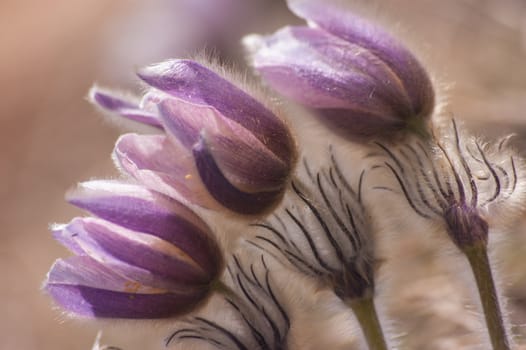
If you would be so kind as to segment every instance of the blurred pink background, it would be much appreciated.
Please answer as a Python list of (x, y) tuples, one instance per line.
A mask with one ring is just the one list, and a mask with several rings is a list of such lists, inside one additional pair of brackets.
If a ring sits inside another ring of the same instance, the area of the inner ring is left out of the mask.
[[(240, 37), (249, 32), (269, 32), (289, 23), (301, 23), (287, 11), (284, 1), (256, 0), (117, 0), (113, 1), (91, 0), (19, 1), (5, 0), (0, 3), (0, 188), (0, 221), (1, 225), (0, 266), (3, 281), (0, 292), (0, 349), (90, 349), (98, 326), (68, 320), (52, 307), (51, 300), (38, 289), (54, 259), (68, 255), (65, 249), (53, 240), (47, 228), (51, 222), (64, 222), (80, 212), (63, 201), (64, 192), (79, 181), (95, 177), (110, 177), (116, 174), (110, 159), (111, 149), (119, 131), (103, 120), (84, 98), (93, 81), (103, 85), (134, 89), (138, 86), (133, 74), (135, 67), (172, 57), (189, 56), (202, 48), (215, 49), (225, 59), (243, 69)], [(518, 144), (523, 148), (526, 130), (526, 2), (519, 0), (425, 1), (391, 0), (367, 5), (371, 14), (384, 18), (418, 47), (439, 81), (455, 83), (449, 87), (450, 109), (457, 118), (466, 120), (476, 130), (488, 134), (512, 131), (519, 135)], [(512, 305), (517, 306), (516, 321), (526, 322), (526, 279), (526, 257), (522, 255), (513, 262), (519, 264), (509, 284), (508, 294), (512, 296)], [(526, 232), (518, 230), (512, 240), (524, 246)]]

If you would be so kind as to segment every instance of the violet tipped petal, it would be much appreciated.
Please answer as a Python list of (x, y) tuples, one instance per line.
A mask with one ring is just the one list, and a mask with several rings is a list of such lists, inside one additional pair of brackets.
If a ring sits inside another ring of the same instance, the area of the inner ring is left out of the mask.
[(208, 147), (211, 155), (225, 177), (237, 188), (245, 192), (258, 192), (278, 190), (279, 191), (283, 189), (288, 180), (289, 174), (291, 169), (272, 154), (260, 144), (252, 144), (246, 140), (236, 140), (224, 134), (218, 135), (207, 136)]
[(106, 90), (101, 89), (95, 86), (90, 91), (90, 99), (93, 103), (106, 110), (128, 119), (162, 129), (163, 127), (156, 113), (144, 109), (137, 103), (128, 99), (123, 98), (116, 93)]
[(148, 188), (162, 193), (173, 198), (182, 198), (205, 207), (211, 207), (215, 203), (207, 192), (201, 181), (192, 157), (185, 148), (170, 140), (165, 135), (147, 135), (127, 134), (120, 137), (115, 146), (114, 155), (121, 169), (139, 181)]
[(260, 213), (267, 210), (275, 204), (282, 195), (282, 190), (251, 193), (243, 192), (232, 185), (220, 170), (205, 140), (203, 138), (193, 147), (193, 152), (198, 170), (202, 180), (212, 196), (220, 203), (226, 207), (238, 213), (250, 215)]

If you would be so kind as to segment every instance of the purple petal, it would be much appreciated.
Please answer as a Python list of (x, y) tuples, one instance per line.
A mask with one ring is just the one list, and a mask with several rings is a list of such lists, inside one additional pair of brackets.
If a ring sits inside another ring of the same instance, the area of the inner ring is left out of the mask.
[(430, 80), (425, 70), (414, 56), (399, 42), (379, 27), (344, 10), (317, 0), (288, 0), (289, 8), (297, 15), (313, 22), (325, 30), (347, 41), (362, 47), (370, 51), (389, 66), (400, 79), (411, 99), (414, 115), (429, 116), (434, 104), (434, 91)]
[(295, 156), (294, 145), (292, 138), (285, 124), (268, 109), (255, 99), (225, 79), (209, 69), (193, 61), (187, 60), (170, 60), (154, 65), (148, 66), (138, 72), (139, 77), (152, 86), (170, 94), (175, 97), (193, 104), (213, 107), (223, 117), (237, 123), (252, 133), (275, 154), (286, 163), (292, 163)]
[(184, 198), (189, 201), (204, 207), (212, 207), (216, 204), (207, 192), (199, 176), (191, 155), (188, 150), (162, 135), (147, 135), (127, 134), (120, 137), (115, 146), (114, 155), (121, 169), (150, 189), (160, 192), (174, 198)]
[(235, 187), (245, 192), (261, 192), (266, 191), (281, 190), (286, 186), (291, 169), (290, 167), (282, 162), (259, 143), (252, 143), (248, 140), (239, 140), (235, 139), (230, 135), (211, 135), (205, 134), (206, 136), (210, 153), (221, 172)]
[(362, 139), (367, 140), (374, 136), (383, 136), (388, 137), (407, 128), (406, 123), (402, 120), (387, 118), (385, 116), (376, 114), (370, 114), (366, 112), (350, 113), (349, 110), (339, 109), (321, 109), (316, 111), (318, 115), (327, 126), (331, 128), (334, 132), (343, 136), (358, 140)]
[(159, 105), (159, 111), (161, 119), (167, 130), (168, 134), (173, 136), (183, 144), (186, 148), (191, 149), (194, 144), (198, 142), (200, 133), (204, 130), (211, 133), (234, 132), (245, 135), (250, 133), (240, 125), (233, 121), (225, 118), (215, 109), (209, 106), (190, 103), (185, 101), (172, 98), (168, 98), (161, 101)]
[(79, 246), (77, 242), (62, 234), (65, 228), (66, 230), (67, 224), (55, 224), (50, 227), (54, 240), (56, 240), (65, 247), (75, 254), (82, 255), (84, 251), (81, 246)]
[[(187, 291), (206, 284), (218, 276), (218, 266), (209, 271), (205, 271), (201, 265), (190, 256), (174, 245), (168, 242), (151, 235), (129, 230), (100, 219), (90, 218), (76, 218), (62, 232), (63, 240), (72, 240), (83, 250), (83, 254), (109, 267), (120, 274), (138, 282), (142, 285), (174, 291)], [(193, 232), (186, 232), (187, 235)]]
[(321, 30), (305, 27), (287, 27), (266, 38), (260, 40), (258, 47), (253, 56), (254, 66), (272, 86), (281, 93), (305, 105), (315, 108), (336, 108), (349, 109), (396, 118), (400, 116), (404, 117), (412, 115), (410, 101), (399, 79), (388, 66), (367, 50), (354, 44), (350, 43)]
[(249, 193), (243, 192), (233, 186), (223, 174), (216, 163), (210, 149), (206, 144), (205, 140), (203, 138), (193, 147), (193, 152), (198, 170), (203, 182), (212, 196), (220, 203), (231, 210), (238, 213), (247, 215), (258, 214), (266, 211), (279, 201), (283, 191), (269, 191), (254, 193)]
[(154, 112), (145, 110), (140, 107), (140, 105), (135, 102), (131, 101), (120, 96), (117, 93), (94, 86), (89, 92), (90, 99), (93, 103), (104, 109), (128, 119), (162, 129), (163, 128), (157, 116)]
[(109, 269), (99, 264), (87, 257), (74, 257), (66, 260), (57, 260), (50, 270), (44, 288), (60, 306), (69, 311), (82, 316), (91, 317), (126, 318), (160, 318), (181, 315), (192, 309), (204, 299), (208, 291), (204, 289), (200, 291), (186, 294), (180, 294), (157, 290), (148, 290), (135, 281), (124, 279)]
[(209, 227), (194, 213), (185, 206), (173, 199), (137, 185), (127, 184), (114, 181), (100, 181), (82, 182), (76, 190), (68, 194), (69, 202), (99, 217), (131, 230), (150, 234), (167, 241), (176, 246), (198, 263), (206, 271), (214, 271), (221, 265), (221, 254)]
[(274, 154), (251, 133), (236, 123), (221, 117), (216, 110), (207, 106), (194, 105), (186, 102), (174, 99), (167, 99), (161, 103), (159, 107), (162, 119), (168, 130), (189, 147), (193, 146), (198, 141), (201, 134), (205, 134), (209, 142), (210, 149), (216, 162), (224, 176), (238, 189), (249, 192), (253, 191), (258, 192), (283, 188), (291, 169), (290, 164), (286, 164)]

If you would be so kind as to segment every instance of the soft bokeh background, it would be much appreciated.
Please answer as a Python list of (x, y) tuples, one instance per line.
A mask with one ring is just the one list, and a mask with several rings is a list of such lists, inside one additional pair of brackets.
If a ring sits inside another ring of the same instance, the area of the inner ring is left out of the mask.
[[(115, 175), (110, 158), (111, 147), (119, 132), (100, 117), (84, 98), (92, 82), (132, 89), (138, 86), (132, 74), (135, 67), (170, 57), (187, 56), (204, 47), (215, 50), (225, 59), (242, 67), (242, 52), (238, 41), (244, 33), (270, 31), (295, 20), (287, 10), (283, 1), (259, 0), (116, 0), (112, 1), (50, 0), (2, 0), (0, 4), (0, 209), (1, 238), (0, 251), (0, 349), (89, 349), (98, 328), (86, 322), (70, 321), (51, 307), (50, 299), (38, 290), (54, 259), (69, 254), (52, 239), (47, 229), (49, 223), (66, 221), (79, 212), (63, 201), (64, 192), (78, 181)], [(371, 15), (388, 21), (397, 32), (404, 33), (421, 52), (439, 81), (449, 83), (449, 111), (482, 134), (495, 135), (510, 131), (518, 134), (516, 146), (524, 149), (526, 131), (526, 2), (522, 0), (421, 0), (379, 0), (366, 6)], [(454, 349), (460, 344), (470, 344), (471, 319), (458, 312), (464, 301), (434, 257), (413, 265), (415, 270), (400, 289), (399, 301), (391, 311), (407, 334), (406, 346), (416, 349)], [(526, 323), (526, 225), (521, 220), (508, 236), (500, 259), (513, 322), (518, 325)], [(411, 252), (410, 256), (417, 256), (420, 248), (426, 257), (426, 248), (401, 242), (400, 247)], [(128, 340), (116, 344), (124, 347), (136, 340)], [(120, 330), (114, 330), (114, 339), (119, 339)], [(518, 333), (526, 334), (521, 326), (515, 328)]]

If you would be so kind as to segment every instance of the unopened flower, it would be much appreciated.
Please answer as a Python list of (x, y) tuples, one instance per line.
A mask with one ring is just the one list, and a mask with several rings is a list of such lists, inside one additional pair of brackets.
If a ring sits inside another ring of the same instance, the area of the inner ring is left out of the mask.
[(404, 129), (421, 134), (427, 134), (426, 125), (434, 106), (434, 91), (427, 73), (415, 57), (397, 40), (375, 25), (334, 6), (318, 0), (288, 0), (289, 7), (297, 15), (309, 21), (309, 26), (294, 26), (286, 27), (267, 37), (249, 36), (244, 41), (251, 54), (252, 64), (268, 83), (280, 93), (308, 107), (315, 109), (321, 120), (338, 132), (353, 139), (365, 139), (375, 136), (392, 137)]
[(44, 288), (62, 308), (77, 315), (89, 317), (124, 318), (161, 318), (183, 314), (195, 308), (206, 299), (223, 269), (223, 260), (220, 248), (208, 226), (195, 214), (183, 205), (171, 198), (136, 185), (107, 181), (93, 181), (82, 184), (76, 192), (70, 194), (70, 202), (92, 213), (98, 217), (75, 218), (68, 224), (54, 227), (55, 238), (73, 252), (76, 256), (57, 260), (49, 272)]
[(330, 166), (313, 173), (304, 162), (305, 182), (293, 181), (291, 186), (292, 190), (285, 199), (282, 210), (276, 211), (272, 217), (254, 225), (263, 229), (251, 242), (255, 245), (269, 252), (276, 251), (298, 270), (317, 279), (331, 288), (343, 300), (372, 297), (374, 293), (374, 264), (372, 226), (362, 199), (362, 188), (363, 172), (357, 192), (353, 189), (343, 175), (333, 154), (332, 153)]
[(124, 170), (142, 181), (147, 186), (171, 195), (170, 190), (183, 193), (183, 197), (197, 204), (208, 206), (210, 202), (203, 198), (199, 185), (204, 186), (210, 195), (223, 206), (242, 214), (256, 214), (267, 210), (281, 198), (288, 181), (296, 157), (295, 144), (285, 123), (259, 101), (229, 81), (195, 61), (174, 59), (141, 69), (137, 75), (152, 87), (144, 96), (142, 102), (134, 103), (109, 92), (98, 89), (92, 90), (92, 100), (100, 106), (123, 116), (164, 130), (166, 135), (127, 135), (116, 144), (116, 156)]
[[(508, 137), (496, 144), (483, 144), (478, 140), (460, 135), (454, 119), (450, 128), (452, 137), (444, 137), (432, 145), (416, 140), (390, 147), (377, 143), (390, 159), (384, 164), (395, 179), (412, 209), (421, 217), (440, 221), (445, 224), (449, 236), (461, 250), (479, 243), (486, 246), (488, 238), (489, 221), (494, 219), (499, 207), (513, 208), (513, 204), (522, 201), (524, 194), (522, 179), (522, 167), (515, 154), (505, 146)], [(506, 215), (508, 210), (500, 210), (499, 216)]]
[(290, 320), (287, 310), (279, 293), (273, 285), (274, 281), (264, 257), (260, 256), (260, 261), (253, 262), (248, 266), (238, 255), (233, 255), (232, 259), (228, 266), (228, 285), (232, 292), (225, 295), (225, 300), (230, 310), (234, 315), (234, 320), (226, 324), (210, 319), (197, 316), (185, 321), (184, 325), (167, 338), (166, 345), (186, 340), (201, 341), (206, 342), (218, 349), (225, 350), (248, 350), (252, 349), (269, 350), (287, 350), (287, 338), (290, 327)]

